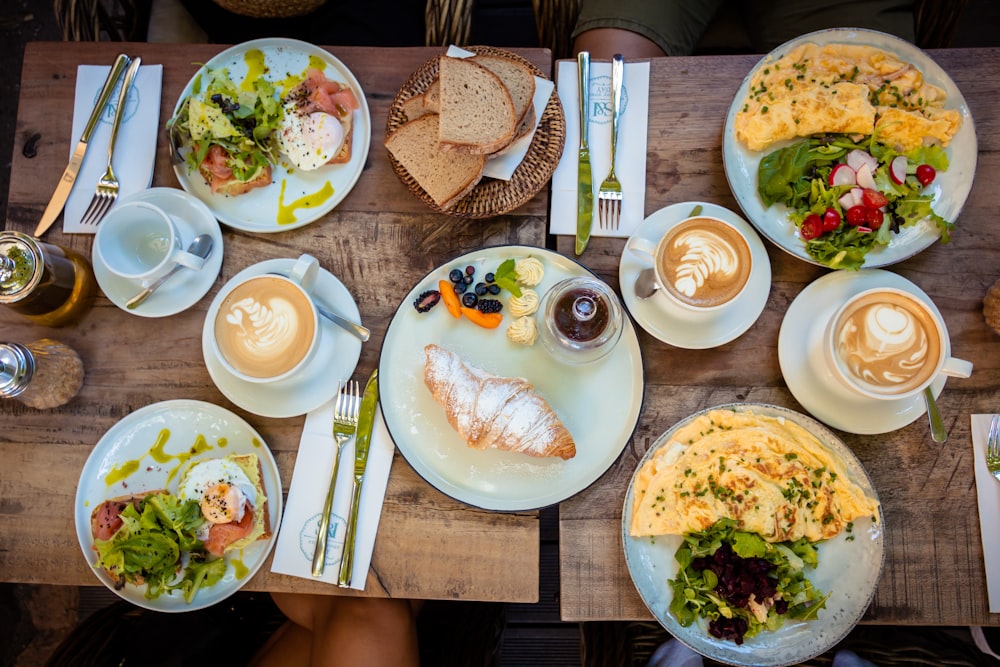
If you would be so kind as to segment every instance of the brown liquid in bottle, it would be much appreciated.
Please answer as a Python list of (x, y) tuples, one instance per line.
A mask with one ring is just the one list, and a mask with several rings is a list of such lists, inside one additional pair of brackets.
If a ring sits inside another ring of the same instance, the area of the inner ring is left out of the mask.
[(578, 288), (569, 290), (559, 297), (553, 310), (555, 328), (568, 339), (579, 342), (586, 342), (598, 338), (608, 326), (610, 315), (608, 308), (601, 295), (595, 291), (587, 288)]

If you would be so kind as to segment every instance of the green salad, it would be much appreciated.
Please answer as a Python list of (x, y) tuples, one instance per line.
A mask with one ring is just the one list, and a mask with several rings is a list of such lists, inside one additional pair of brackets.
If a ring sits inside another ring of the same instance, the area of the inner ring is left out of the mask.
[(731, 640), (738, 644), (762, 631), (772, 631), (781, 627), (786, 619), (805, 620), (815, 619), (829, 596), (814, 588), (805, 573), (818, 565), (817, 545), (803, 538), (793, 542), (769, 543), (757, 534), (737, 530), (735, 520), (726, 518), (720, 520), (704, 531), (688, 534), (674, 555), (679, 567), (676, 578), (667, 581), (673, 593), (669, 610), (683, 627), (687, 627), (701, 618), (708, 620), (708, 632), (716, 638)]
[(834, 268), (855, 270), (864, 265), (866, 254), (875, 248), (888, 245), (901, 229), (926, 219), (932, 220), (940, 231), (943, 242), (948, 242), (954, 225), (935, 213), (932, 207), (932, 196), (923, 190), (934, 181), (938, 173), (948, 169), (948, 157), (940, 145), (928, 145), (903, 154), (879, 142), (876, 135), (865, 136), (832, 134), (804, 139), (771, 152), (760, 161), (758, 169), (758, 191), (765, 205), (783, 204), (790, 209), (789, 219), (795, 224), (809, 256), (821, 264)]

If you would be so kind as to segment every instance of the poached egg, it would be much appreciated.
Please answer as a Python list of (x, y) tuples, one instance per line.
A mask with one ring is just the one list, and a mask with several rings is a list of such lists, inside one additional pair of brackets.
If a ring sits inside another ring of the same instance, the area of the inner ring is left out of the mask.
[(279, 150), (298, 168), (305, 171), (311, 171), (322, 167), (340, 151), (345, 139), (344, 129), (339, 119), (332, 115), (322, 111), (303, 113), (294, 100), (290, 100), (284, 104), (283, 118), (277, 134)]
[(221, 524), (241, 521), (248, 503), (252, 508), (256, 508), (256, 489), (244, 471), (233, 461), (224, 458), (202, 461), (188, 470), (178, 489), (178, 497), (184, 500), (193, 500), (199, 503), (203, 515), (210, 524)]

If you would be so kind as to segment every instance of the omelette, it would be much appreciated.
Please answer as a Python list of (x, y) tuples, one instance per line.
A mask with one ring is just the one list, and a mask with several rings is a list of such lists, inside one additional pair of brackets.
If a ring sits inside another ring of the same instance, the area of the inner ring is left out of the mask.
[(822, 133), (869, 135), (876, 131), (881, 142), (905, 154), (931, 141), (947, 146), (962, 124), (958, 110), (943, 108), (947, 97), (944, 90), (925, 81), (918, 68), (881, 49), (859, 44), (826, 44), (803, 43), (779, 58), (757, 69), (749, 84), (748, 96), (736, 114), (734, 124), (736, 138), (753, 151), (760, 151), (780, 141)]
[(851, 521), (863, 517), (877, 517), (879, 503), (866, 495), (863, 489), (851, 480), (844, 461), (798, 424), (786, 419), (755, 414), (751, 411), (711, 410), (683, 426), (640, 468), (634, 481), (632, 515), (629, 531), (632, 536), (676, 535), (705, 530), (722, 518), (735, 519), (739, 530), (756, 533), (769, 542), (792, 541), (804, 537), (813, 542), (837, 536)]

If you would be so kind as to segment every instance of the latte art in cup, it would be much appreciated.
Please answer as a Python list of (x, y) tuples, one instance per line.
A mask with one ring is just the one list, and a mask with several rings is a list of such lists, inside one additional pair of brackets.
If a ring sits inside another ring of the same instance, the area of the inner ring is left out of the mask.
[(752, 261), (749, 246), (738, 230), (720, 221), (708, 218), (694, 218), (681, 223), (670, 230), (661, 243), (658, 268), (663, 286), (676, 300), (694, 307), (707, 308), (719, 306), (732, 300), (741, 292), (749, 279)]
[(836, 360), (848, 379), (866, 391), (886, 395), (902, 394), (920, 387), (935, 374), (942, 357), (942, 342), (933, 318), (924, 305), (915, 300), (894, 292), (879, 292), (858, 300), (842, 313), (836, 324)]
[(219, 350), (227, 362), (240, 373), (257, 378), (271, 378), (281, 376), (295, 368), (310, 353), (316, 333), (313, 306), (308, 296), (295, 283), (276, 276), (258, 276), (238, 285), (223, 300), (216, 315), (214, 331)]

